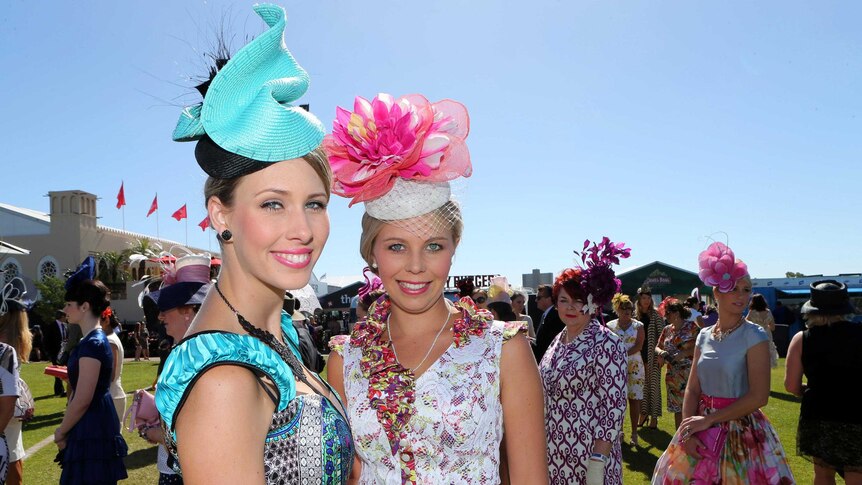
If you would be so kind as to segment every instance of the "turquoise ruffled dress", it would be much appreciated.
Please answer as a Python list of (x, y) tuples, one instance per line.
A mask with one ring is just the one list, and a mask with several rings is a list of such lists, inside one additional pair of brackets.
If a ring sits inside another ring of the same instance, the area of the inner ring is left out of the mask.
[[(209, 331), (196, 334), (181, 341), (170, 354), (159, 379), (155, 398), (166, 432), (168, 448), (175, 461), (174, 468), (181, 474), (182, 458), (177, 455), (175, 427), (175, 419), (197, 378), (209, 369), (219, 365), (238, 365), (268, 377), (278, 387), (278, 396), (272, 396), (277, 403), (265, 441), (264, 464), (266, 483), (304, 483), (345, 484), (353, 461), (354, 446), (348, 423), (326, 396), (315, 394), (296, 395), (295, 377), (284, 356), (253, 336), (219, 331)], [(282, 312), (282, 332), (290, 352), (299, 360), (298, 336), (287, 313)]]

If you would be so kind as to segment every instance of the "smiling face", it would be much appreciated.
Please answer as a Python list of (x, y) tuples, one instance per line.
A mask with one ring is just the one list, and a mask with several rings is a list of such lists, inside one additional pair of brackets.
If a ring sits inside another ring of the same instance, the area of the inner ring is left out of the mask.
[(592, 315), (583, 313), (584, 301), (573, 298), (567, 293), (565, 289), (560, 289), (556, 303), (556, 307), (561, 320), (568, 326), (577, 326), (584, 325), (590, 321)]
[(271, 164), (266, 168), (242, 177), (235, 188), (232, 205), (227, 208), (217, 197), (209, 198), (208, 207), (211, 221), (218, 232), (228, 228), (234, 235), (229, 242), (223, 244), (224, 265), (272, 288), (282, 290), (303, 288), (308, 282), (314, 265), (319, 258), (329, 234), (329, 219), (326, 209), (328, 198), (323, 181), (311, 166), (301, 158)]
[(409, 230), (392, 224), (384, 224), (373, 243), (372, 252), (373, 261), (377, 263), (377, 272), (385, 287), (393, 305), (408, 313), (415, 314), (422, 313), (429, 310), (442, 298), (456, 246), (451, 229), (441, 227), (435, 231), (420, 236)]
[(737, 315), (741, 316), (747, 309), (752, 295), (752, 285), (750, 277), (746, 276), (737, 281), (733, 289), (727, 293), (720, 292), (717, 288), (713, 288), (713, 293), (721, 313), (727, 313), (733, 316)]

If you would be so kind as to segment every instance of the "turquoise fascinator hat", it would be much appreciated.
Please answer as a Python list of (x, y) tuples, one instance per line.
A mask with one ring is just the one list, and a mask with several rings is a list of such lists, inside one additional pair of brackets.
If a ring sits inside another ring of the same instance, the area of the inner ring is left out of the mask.
[(325, 131), (323, 125), (314, 115), (293, 103), (305, 93), (309, 84), (308, 74), (295, 60), (283, 42), (287, 15), (282, 7), (261, 3), (253, 8), (270, 28), (245, 46), (223, 65), (217, 59), (217, 66), (221, 67), (212, 79), (197, 88), (204, 97), (203, 102), (184, 109), (173, 133), (173, 141), (197, 141), (195, 154), (198, 163), (209, 176), (225, 179), (233, 178), (265, 168), (271, 163), (302, 157), (321, 145)]

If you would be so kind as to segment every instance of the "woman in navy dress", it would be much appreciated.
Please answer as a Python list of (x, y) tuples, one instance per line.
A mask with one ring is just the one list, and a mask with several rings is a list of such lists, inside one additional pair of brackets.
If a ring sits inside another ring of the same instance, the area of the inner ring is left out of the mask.
[(62, 469), (60, 484), (114, 484), (119, 480), (127, 478), (123, 457), (127, 455), (127, 446), (120, 433), (119, 420), (109, 390), (113, 365), (113, 357), (110, 345), (99, 324), (99, 316), (109, 305), (109, 291), (101, 281), (88, 279), (77, 281), (74, 274), (67, 283), (65, 310), (70, 323), (80, 326), (84, 337), (71, 353), (68, 364), (68, 373), (72, 392), (63, 420), (55, 432), (54, 440), (61, 451), (60, 462)]

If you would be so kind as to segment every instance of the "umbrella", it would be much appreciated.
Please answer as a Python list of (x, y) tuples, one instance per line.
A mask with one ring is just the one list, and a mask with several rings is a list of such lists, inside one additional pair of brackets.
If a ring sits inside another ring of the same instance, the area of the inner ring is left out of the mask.
[(26, 249), (13, 245), (4, 241), (0, 241), (0, 254), (21, 255), (26, 255), (30, 254), (30, 251)]
[(303, 311), (313, 312), (316, 309), (322, 308), (314, 291), (314, 289), (309, 285), (308, 285), (298, 290), (291, 290), (290, 292), (299, 303), (299, 309)]

